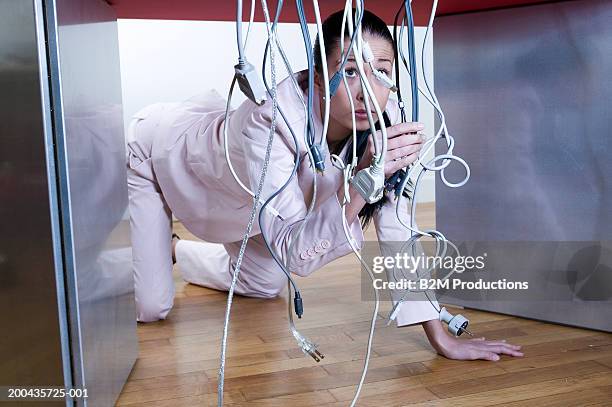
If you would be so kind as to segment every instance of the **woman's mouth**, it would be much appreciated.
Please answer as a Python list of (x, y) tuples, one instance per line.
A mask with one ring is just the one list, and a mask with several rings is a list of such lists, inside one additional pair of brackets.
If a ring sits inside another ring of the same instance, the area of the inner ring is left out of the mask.
[[(368, 119), (368, 115), (366, 110), (361, 109), (355, 111), (355, 115), (356, 119), (361, 120), (366, 120)], [(375, 113), (373, 111), (372, 116), (375, 117)]]

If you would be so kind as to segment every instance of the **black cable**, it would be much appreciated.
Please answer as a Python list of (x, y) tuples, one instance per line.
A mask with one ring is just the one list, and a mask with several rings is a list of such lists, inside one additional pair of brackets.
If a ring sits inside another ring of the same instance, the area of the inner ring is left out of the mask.
[(398, 31), (398, 20), (402, 11), (404, 11), (404, 6), (405, 5), (401, 4), (399, 9), (395, 16), (394, 21), (393, 34), (394, 40), (393, 49), (394, 53), (394, 57), (396, 62), (394, 66), (395, 70), (395, 80), (396, 84), (398, 101), (398, 105), (400, 110), (401, 120), (404, 124), (406, 121), (405, 108), (401, 92), (400, 77), (400, 59), (398, 47), (399, 42)]
[(408, 0), (404, 1), (408, 23), (408, 34), (409, 60), (411, 68), (410, 70), (412, 97), (412, 121), (416, 123), (419, 119), (418, 81), (418, 78), (416, 66), (416, 54), (415, 50), (414, 27), (413, 12), (412, 14), (411, 2)]
[[(266, 247), (277, 264), (285, 274), (293, 287), (295, 293), (294, 298), (294, 310), (298, 318), (302, 318), (303, 308), (300, 292), (290, 273), (271, 247), (263, 231), (263, 219), (262, 215), (266, 206), (287, 187), (295, 176), (300, 163), (300, 158), (298, 153), (299, 147), (298, 141), (294, 131), (286, 117), (281, 107), (277, 104), (278, 111), (289, 129), (296, 147), (296, 159), (294, 167), (287, 181), (274, 193), (265, 201), (260, 210), (258, 217), (258, 221), (263, 240)], [(268, 38), (264, 52), (262, 67), (262, 74), (263, 82), (268, 94), (271, 96), (270, 88), (266, 80), (265, 69), (268, 52), (270, 48), (270, 39)], [(283, 5), (283, 0), (278, 0), (277, 7), (275, 18), (271, 30), (275, 35), (278, 21)], [(289, 72), (290, 76), (294, 73)]]
[[(400, 75), (400, 59), (398, 47), (399, 39), (397, 30), (398, 26), (398, 20), (401, 13), (404, 9), (404, 4), (402, 3), (395, 16), (393, 32), (394, 42), (393, 46), (394, 56), (396, 63), (394, 64), (395, 72), (395, 79), (397, 91), (398, 103), (400, 114), (401, 122), (405, 124), (406, 120), (405, 108), (401, 92)], [(400, 169), (393, 174), (386, 182), (386, 191), (394, 190), (398, 188), (398, 183), (403, 177), (406, 170)]]
[[(406, 15), (404, 20), (407, 20), (408, 30), (408, 46), (410, 70), (412, 106), (412, 122), (418, 122), (419, 114), (418, 85), (416, 67), (416, 60), (414, 38), (414, 23), (412, 10), (410, 0), (404, 0), (403, 3)], [(408, 171), (401, 170), (405, 172), (399, 176), (397, 181), (394, 187), (395, 191), (395, 196), (398, 197), (405, 192), (401, 190), (401, 186), (408, 175)], [(398, 17), (400, 12), (398, 11), (396, 18)], [(395, 48), (398, 48), (397, 44)]]
[(308, 89), (307, 112), (307, 117), (308, 123), (307, 127), (309, 146), (315, 144), (313, 120), (312, 117), (314, 92), (314, 74), (313, 51), (311, 47), (311, 41), (308, 29), (302, 0), (296, 0), (296, 7), (305, 47), (307, 56), (308, 70)]

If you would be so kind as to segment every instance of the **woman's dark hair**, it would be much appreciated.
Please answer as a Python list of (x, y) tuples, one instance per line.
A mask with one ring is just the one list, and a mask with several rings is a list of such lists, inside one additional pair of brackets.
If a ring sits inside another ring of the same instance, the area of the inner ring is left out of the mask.
[[(323, 37), (326, 48), (327, 57), (340, 47), (340, 39), (344, 10), (340, 10), (328, 16), (322, 24)], [(361, 29), (363, 33), (367, 33), (373, 36), (381, 38), (385, 40), (393, 47), (394, 41), (392, 36), (385, 22), (380, 18), (368, 10), (363, 10), (363, 15), (361, 19)], [(319, 50), (319, 36), (317, 35), (314, 46), (314, 62), (315, 70), (322, 75), (322, 66), (323, 62)], [(345, 30), (346, 38), (350, 39), (347, 28)], [(353, 19), (355, 14), (355, 9), (353, 9)]]
[[(343, 18), (344, 10), (340, 10), (332, 14), (323, 22), (322, 27), (323, 38), (325, 43), (327, 56), (333, 54), (340, 46), (341, 27)], [(370, 11), (364, 10), (361, 22), (361, 32), (384, 39), (393, 47), (394, 45), (394, 40), (385, 22)], [(363, 230), (367, 227), (375, 213), (379, 211), (382, 206), (390, 200), (384, 195), (382, 199), (372, 204), (366, 204), (360, 211), (359, 216)], [(357, 132), (357, 156), (359, 161), (364, 154), (367, 146), (367, 140), (371, 130)], [(314, 60), (315, 70), (322, 76), (322, 64), (328, 61), (322, 61), (319, 49), (319, 36), (317, 35), (314, 46)], [(349, 147), (346, 154), (343, 158), (346, 164), (350, 159), (349, 154), (353, 147)], [(352, 137), (347, 137), (337, 150), (340, 151), (346, 142), (352, 143)], [(382, 112), (386, 127), (391, 125), (386, 113)], [(410, 199), (409, 191), (404, 190), (402, 194)], [(349, 39), (348, 30), (345, 30), (346, 38)], [(380, 129), (380, 124), (376, 122), (376, 129)], [(353, 8), (353, 17), (356, 11)], [(335, 73), (330, 72), (330, 76)], [(409, 182), (408, 186), (412, 186)]]

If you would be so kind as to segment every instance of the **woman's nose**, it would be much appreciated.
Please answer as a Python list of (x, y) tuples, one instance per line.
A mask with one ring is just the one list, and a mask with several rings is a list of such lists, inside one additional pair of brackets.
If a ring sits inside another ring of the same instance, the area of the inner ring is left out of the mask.
[(356, 100), (360, 102), (362, 102), (364, 101), (363, 92), (360, 84), (356, 96)]
[[(369, 69), (365, 69), (365, 74), (368, 81), (373, 91), (374, 89), (375, 91), (377, 84), (376, 79)], [(359, 83), (358, 88), (356, 95), (356, 100), (360, 102), (363, 102), (364, 98), (364, 93), (362, 88), (361, 83)]]

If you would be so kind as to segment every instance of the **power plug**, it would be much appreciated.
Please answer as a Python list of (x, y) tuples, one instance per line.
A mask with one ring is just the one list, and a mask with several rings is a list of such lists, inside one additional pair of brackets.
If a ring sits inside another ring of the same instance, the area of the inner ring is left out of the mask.
[(293, 335), (304, 354), (311, 356), (316, 362), (320, 362), (325, 356), (318, 349), (318, 345), (311, 341), (300, 333), (292, 326), (291, 330)]
[(447, 311), (445, 307), (443, 307), (440, 312), (439, 317), (440, 320), (447, 323), (449, 332), (456, 336), (460, 336), (464, 332), (468, 333), (468, 335), (473, 336), (471, 332), (467, 328), (469, 324), (469, 320), (462, 315), (461, 314), (453, 315)]
[(360, 170), (352, 177), (350, 181), (367, 203), (374, 203), (381, 199), (383, 195), (385, 183), (383, 168), (376, 164), (372, 164), (370, 167)]
[(316, 362), (320, 362), (325, 356), (318, 350), (318, 345), (317, 345), (313, 343), (308, 340), (305, 340), (304, 342), (300, 344), (300, 346), (304, 354), (311, 356)]
[(240, 90), (252, 101), (258, 105), (263, 105), (266, 100), (266, 90), (255, 69), (249, 62), (246, 61), (235, 65), (235, 75), (239, 85)]

